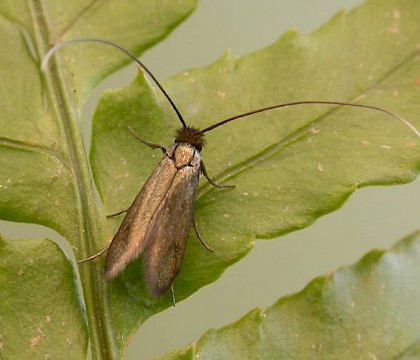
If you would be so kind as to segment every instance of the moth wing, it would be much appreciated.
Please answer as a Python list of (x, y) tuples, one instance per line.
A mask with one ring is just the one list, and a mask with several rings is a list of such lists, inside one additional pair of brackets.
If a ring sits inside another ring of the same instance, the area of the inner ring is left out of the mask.
[(180, 269), (185, 250), (186, 245), (193, 219), (195, 205), (195, 201), (199, 179), (199, 167), (186, 166), (178, 170), (173, 180), (172, 185), (156, 212), (148, 237), (150, 236), (149, 245), (146, 249), (143, 257), (145, 272), (145, 277), (148, 288), (151, 293), (157, 296), (162, 295), (169, 288)]
[(169, 158), (164, 157), (144, 185), (128, 210), (126, 215), (111, 243), (107, 251), (105, 270), (105, 274), (106, 278), (110, 279), (115, 277), (122, 272), (128, 263), (136, 259), (152, 241), (147, 235), (150, 224), (153, 220), (154, 215), (165, 197), (178, 171)]

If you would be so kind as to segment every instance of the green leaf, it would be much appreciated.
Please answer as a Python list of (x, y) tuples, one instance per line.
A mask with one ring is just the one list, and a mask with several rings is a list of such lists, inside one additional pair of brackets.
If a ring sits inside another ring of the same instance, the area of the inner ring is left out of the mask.
[(400, 242), (388, 251), (375, 250), (365, 256), (356, 264), (315, 279), (301, 292), (278, 300), (275, 304), (266, 309), (259, 308), (253, 310), (237, 322), (217, 330), (208, 330), (197, 343), (167, 355), (164, 359), (216, 359), (220, 358), (303, 359), (414, 359), (420, 356), (419, 338), (420, 330), (420, 289), (418, 285), (420, 274), (420, 233), (416, 233)]
[[(131, 124), (143, 139), (168, 145), (179, 122), (160, 93), (156, 93), (141, 73), (129, 87), (106, 94), (95, 115), (92, 141), (91, 166), (101, 205), (96, 198), (82, 139), (78, 115), (89, 91), (99, 80), (130, 60), (114, 50), (97, 44), (77, 45), (60, 50), (54, 57), (47, 74), (39, 74), (40, 58), (52, 44), (62, 40), (84, 37), (98, 37), (110, 39), (126, 47), (137, 55), (164, 37), (194, 9), (195, 1), (123, 1), (114, 2), (28, 2), (24, 4), (7, 1), (0, 3), (1, 46), (6, 56), (0, 59), (1, 88), (0, 149), (0, 218), (12, 221), (42, 224), (55, 230), (69, 241), (78, 260), (94, 253), (108, 244), (122, 219), (107, 220), (105, 215), (127, 208), (162, 155), (139, 144), (127, 130), (126, 125)], [(336, 209), (360, 186), (410, 182), (420, 169), (419, 140), (408, 127), (391, 117), (373, 111), (321, 106), (307, 106), (256, 115), (219, 128), (208, 134), (203, 157), (210, 174), (219, 182), (236, 184), (236, 189), (226, 190), (214, 189), (204, 182), (200, 186), (196, 215), (203, 237), (216, 251), (212, 254), (205, 251), (193, 235), (190, 240), (181, 273), (175, 282), (176, 296), (178, 301), (218, 278), (223, 271), (251, 250), (255, 238), (271, 238), (309, 225), (319, 217)], [(165, 86), (190, 124), (204, 127), (228, 116), (275, 103), (308, 99), (356, 101), (393, 110), (419, 128), (418, 91), (418, 42), (420, 6), (415, 0), (395, 1), (371, 1), (349, 14), (340, 14), (313, 35), (305, 36), (289, 31), (275, 45), (240, 59), (230, 59), (228, 54), (208, 68), (192, 70), (168, 80)], [(123, 353), (129, 337), (147, 318), (171, 304), (170, 295), (160, 298), (151, 297), (145, 289), (139, 261), (132, 263), (120, 278), (106, 283), (103, 278), (103, 258), (95, 262), (79, 266), (87, 324), (93, 359), (116, 358)], [(37, 296), (47, 296), (42, 285)], [(21, 347), (14, 350), (26, 355), (26, 348)], [(85, 324), (74, 317), (74, 323)]]
[(85, 357), (88, 340), (84, 314), (79, 301), (71, 262), (64, 255), (57, 245), (46, 239), (42, 240), (7, 240), (0, 238), (0, 292), (1, 296), (0, 317), (0, 359), (80, 359)]
[[(50, 47), (61, 40), (85, 37), (99, 37), (113, 40), (128, 48), (137, 55), (169, 34), (171, 30), (191, 13), (196, 5), (196, 0), (168, 1), (125, 0), (116, 2), (55, 1), (51, 2), (30, 1), (24, 2), (1, 1), (0, 6), (0, 33), (2, 54), (8, 54), (0, 58), (1, 95), (0, 138), (0, 218), (6, 220), (42, 224), (55, 230), (71, 244), (77, 259), (85, 257), (97, 249), (93, 246), (103, 239), (100, 223), (106, 221), (100, 212), (96, 200), (80, 129), (78, 115), (90, 89), (107, 74), (123, 66), (130, 60), (117, 51), (99, 46), (77, 45), (56, 54), (47, 73), (41, 74), (40, 67), (41, 59)], [(85, 306), (93, 358), (116, 358), (126, 345), (126, 338), (115, 339), (107, 315), (111, 313), (104, 295), (103, 270), (99, 263), (79, 268), (83, 289), (83, 298), (78, 305), (80, 313)], [(5, 349), (13, 348), (17, 359), (27, 356), (28, 345), (25, 341), (13, 343), (8, 332), (17, 323), (8, 317), (8, 324), (1, 327)], [(69, 310), (68, 315), (73, 317), (72, 322), (68, 321), (70, 334), (84, 328), (87, 321)], [(45, 297), (52, 304), (54, 299), (52, 291), (48, 292), (49, 286), (40, 281), (37, 285), (38, 290), (33, 295), (34, 299)], [(35, 324), (40, 321), (36, 307), (26, 309), (28, 322)], [(62, 354), (70, 348), (63, 338), (54, 351)], [(58, 263), (61, 255), (53, 254), (57, 259), (56, 271), (65, 273), (68, 265)], [(64, 335), (61, 323), (54, 321), (49, 326), (59, 334)], [(87, 341), (79, 341), (77, 346), (82, 350), (73, 355), (86, 354)], [(0, 299), (0, 309), (7, 307), (8, 297)], [(14, 284), (12, 278), (8, 276), (6, 285), (11, 288)], [(57, 283), (53, 283), (59, 293), (64, 294)], [(73, 288), (73, 297), (80, 297)], [(16, 257), (16, 267), (20, 260)], [(82, 338), (87, 334), (81, 333)]]
[[(204, 239), (215, 249), (215, 253), (208, 253), (191, 233), (182, 269), (175, 282), (175, 293), (178, 302), (202, 286), (216, 280), (224, 270), (249, 252), (256, 238), (271, 238), (308, 226), (321, 216), (339, 208), (357, 188), (369, 185), (390, 185), (413, 181), (420, 166), (419, 138), (409, 127), (394, 118), (372, 110), (316, 105), (268, 112), (231, 123), (208, 133), (208, 145), (202, 153), (207, 169), (217, 182), (236, 185), (235, 189), (217, 189), (202, 181), (196, 207), (196, 218)], [(169, 80), (164, 84), (189, 124), (202, 128), (229, 116), (276, 103), (303, 100), (340, 100), (380, 106), (402, 115), (414, 125), (420, 127), (420, 113), (415, 100), (420, 91), (416, 81), (419, 72), (418, 43), (420, 4), (412, 1), (372, 1), (348, 14), (340, 14), (312, 35), (302, 35), (291, 31), (284, 35), (276, 44), (241, 59), (231, 59), (227, 55), (207, 68), (190, 70)], [(167, 146), (173, 141), (174, 130), (180, 125), (166, 101), (140, 74), (131, 85), (105, 94), (94, 116), (91, 162), (96, 184), (106, 213), (113, 213), (128, 207), (162, 155), (142, 145), (127, 131), (127, 124), (133, 127), (142, 139)], [(163, 299), (154, 298), (146, 292), (140, 271), (142, 265), (138, 261), (133, 263), (121, 277), (109, 283), (112, 304), (115, 308), (114, 324), (121, 332), (130, 320), (135, 328), (135, 314), (143, 313), (141, 321), (170, 304), (170, 294)], [(107, 238), (111, 239), (121, 220), (115, 219), (106, 229)], [(364, 37), (355, 37), (356, 28)]]

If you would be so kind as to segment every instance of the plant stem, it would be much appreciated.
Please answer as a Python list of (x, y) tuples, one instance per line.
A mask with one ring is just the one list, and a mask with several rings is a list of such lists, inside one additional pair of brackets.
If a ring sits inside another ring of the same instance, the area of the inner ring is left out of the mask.
[[(56, 122), (60, 134), (58, 143), (64, 159), (68, 161), (66, 165), (69, 169), (73, 186), (78, 222), (75, 226), (77, 230), (69, 241), (79, 249), (78, 256), (86, 257), (96, 251), (96, 244), (100, 243), (101, 235), (98, 224), (98, 216), (95, 203), (93, 185), (91, 179), (88, 162), (84, 146), (82, 134), (77, 117), (72, 109), (77, 108), (70, 93), (69, 93), (57, 62), (53, 61), (46, 77), (46, 92), (51, 119)], [(93, 359), (117, 359), (117, 354), (109, 318), (109, 313), (102, 271), (102, 267), (98, 263), (94, 263), (81, 267), (80, 274), (87, 317), (87, 323)], [(34, 27), (34, 46), (38, 54), (44, 54), (51, 44), (43, 3), (39, 0), (33, 0), (31, 11)]]

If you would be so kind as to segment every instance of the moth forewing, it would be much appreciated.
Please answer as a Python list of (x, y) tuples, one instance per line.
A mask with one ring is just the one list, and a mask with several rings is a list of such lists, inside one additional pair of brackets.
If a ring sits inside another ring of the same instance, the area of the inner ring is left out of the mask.
[(146, 238), (148, 228), (153, 216), (165, 195), (170, 187), (177, 170), (174, 166), (171, 166), (172, 161), (166, 154), (145, 183), (129, 208), (125, 217), (107, 250), (105, 273), (106, 278), (110, 279), (119, 275), (124, 269), (127, 264), (139, 256), (148, 244), (150, 240)]
[[(175, 152), (175, 164), (178, 169), (170, 188), (155, 215), (155, 220), (153, 226), (150, 230), (150, 236), (154, 238), (145, 252), (144, 261), (146, 282), (151, 293), (157, 295), (161, 295), (169, 288), (181, 267), (187, 241), (193, 220), (196, 196), (197, 192), (200, 172), (200, 156), (199, 151), (188, 145), (183, 144), (178, 146)], [(190, 158), (186, 164), (182, 165), (176, 161), (183, 158), (184, 159)]]
[(195, 202), (200, 172), (200, 164), (201, 158), (198, 150), (194, 147), (185, 143), (171, 145), (166, 152), (158, 167), (149, 178), (130, 208), (125, 218), (113, 240), (108, 251), (106, 262), (106, 273), (108, 277), (115, 277), (125, 268), (126, 264), (142, 254), (145, 272), (145, 277), (148, 289), (153, 295), (162, 295), (169, 288), (180, 269), (189, 233), (193, 220)]

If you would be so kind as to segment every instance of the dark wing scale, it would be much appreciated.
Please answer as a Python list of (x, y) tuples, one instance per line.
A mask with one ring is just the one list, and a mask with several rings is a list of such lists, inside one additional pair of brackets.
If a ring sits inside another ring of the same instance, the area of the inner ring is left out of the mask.
[(149, 244), (151, 240), (147, 235), (149, 225), (168, 191), (178, 170), (175, 167), (172, 160), (165, 156), (144, 185), (128, 210), (126, 215), (111, 243), (107, 251), (105, 270), (105, 275), (108, 279), (113, 278), (123, 271), (127, 264), (137, 258), (145, 249)]
[(186, 166), (178, 170), (175, 176), (171, 187), (155, 214), (149, 233), (150, 241), (148, 241), (149, 245), (146, 249), (144, 255), (145, 278), (149, 291), (156, 296), (162, 295), (169, 288), (180, 269), (188, 237), (193, 219), (195, 202), (199, 179), (200, 166)]

